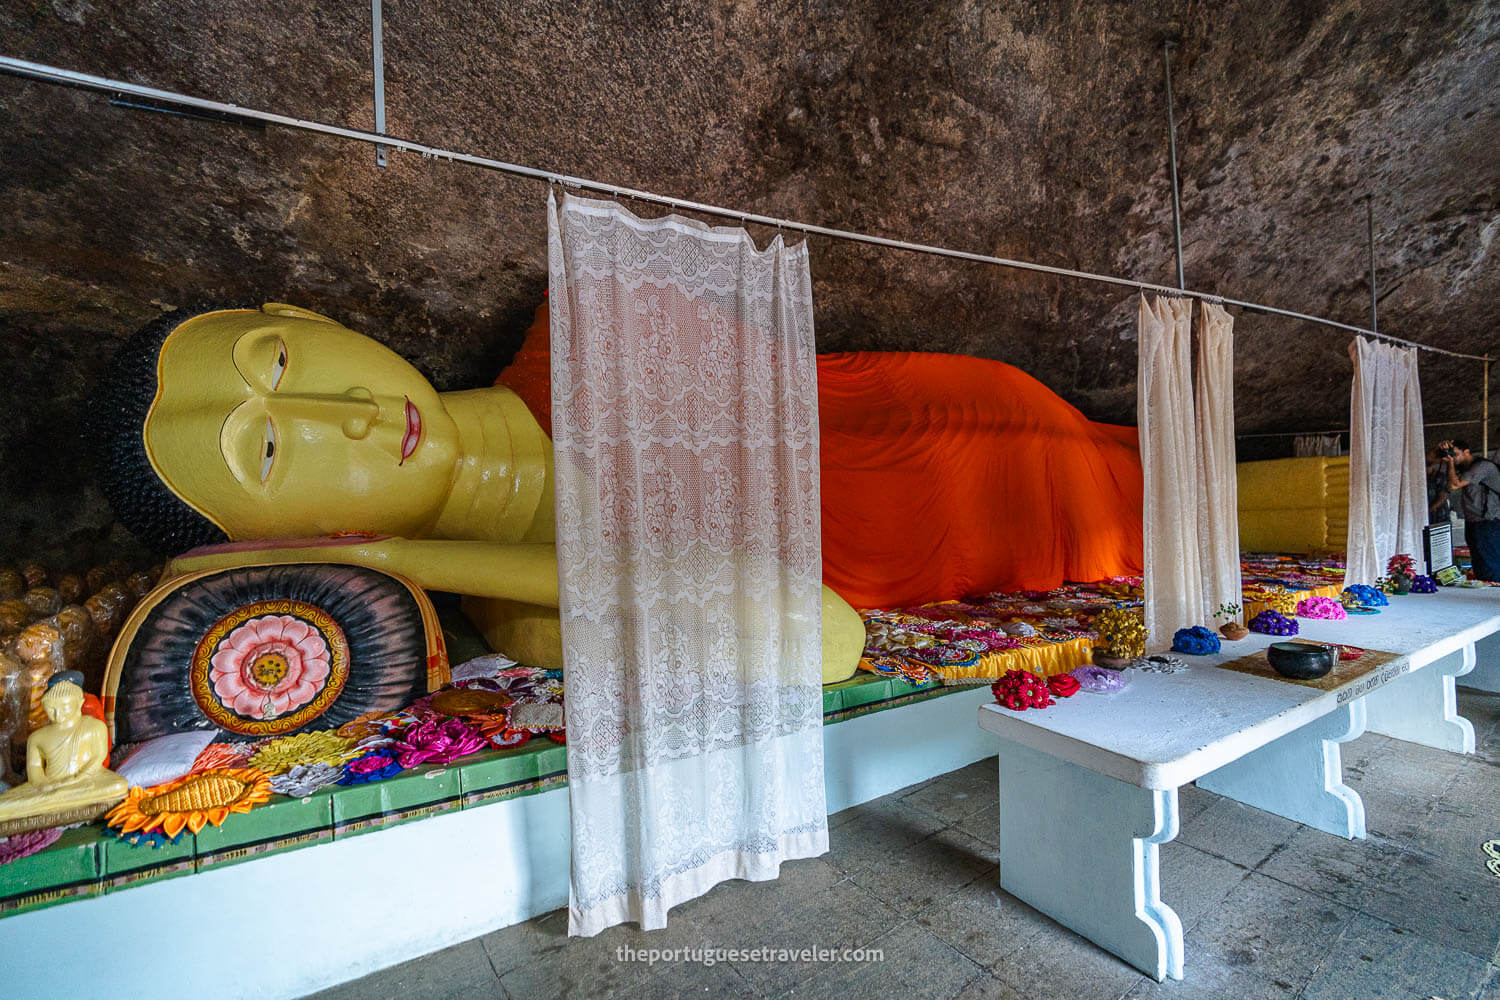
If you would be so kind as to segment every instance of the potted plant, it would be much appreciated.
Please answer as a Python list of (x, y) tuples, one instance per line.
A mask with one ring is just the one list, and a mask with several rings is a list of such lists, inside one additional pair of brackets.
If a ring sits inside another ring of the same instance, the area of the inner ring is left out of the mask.
[(1240, 605), (1236, 603), (1220, 604), (1214, 616), (1216, 620), (1222, 620), (1219, 630), (1223, 637), (1231, 641), (1237, 641), (1244, 638), (1248, 635), (1248, 629), (1238, 621), (1242, 610)]
[(1394, 592), (1398, 594), (1405, 594), (1409, 593), (1414, 579), (1417, 574), (1412, 556), (1408, 554), (1398, 554), (1391, 557), (1387, 565), (1387, 574), (1390, 579)]

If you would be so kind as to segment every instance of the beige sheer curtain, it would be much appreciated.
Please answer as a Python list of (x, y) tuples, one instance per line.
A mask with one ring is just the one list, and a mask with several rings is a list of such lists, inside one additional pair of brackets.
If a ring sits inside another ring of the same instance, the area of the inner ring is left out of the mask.
[(727, 879), (775, 879), (782, 861), (821, 855), (829, 847), (823, 769), (821, 658), (821, 557), (816, 364), (809, 260), (805, 243), (757, 248), (743, 228), (714, 228), (677, 216), (642, 220), (611, 201), (549, 196), (552, 391), (561, 631), (564, 652), (572, 842), (570, 934), (589, 935), (628, 919), (648, 930), (664, 927), (669, 909)]
[(1349, 346), (1355, 369), (1351, 402), (1350, 481), (1346, 584), (1374, 584), (1392, 555), (1409, 553), (1421, 563), (1421, 532), (1426, 519), (1426, 496), (1423, 419), (1416, 351), (1357, 337)]
[(1139, 305), (1138, 402), (1138, 431), (1144, 479), (1144, 539), (1145, 617), (1149, 649), (1167, 649), (1175, 629), (1204, 621), (1196, 495), (1198, 488), (1193, 387), (1191, 373), (1190, 303), (1185, 299), (1141, 296)]
[(1221, 604), (1241, 604), (1242, 582), (1239, 553), (1237, 482), (1234, 427), (1234, 353), (1233, 318), (1218, 304), (1203, 302), (1200, 311), (1196, 405), (1198, 475), (1197, 530), (1201, 570), (1202, 618), (1210, 619)]

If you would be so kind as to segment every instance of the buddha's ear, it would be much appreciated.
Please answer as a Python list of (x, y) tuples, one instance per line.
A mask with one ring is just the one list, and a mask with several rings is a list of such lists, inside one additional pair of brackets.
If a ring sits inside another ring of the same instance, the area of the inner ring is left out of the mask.
[(267, 314), (292, 318), (299, 318), (323, 322), (338, 325), (337, 321), (315, 312), (292, 305), (283, 303), (268, 302), (262, 305), (261, 310)]

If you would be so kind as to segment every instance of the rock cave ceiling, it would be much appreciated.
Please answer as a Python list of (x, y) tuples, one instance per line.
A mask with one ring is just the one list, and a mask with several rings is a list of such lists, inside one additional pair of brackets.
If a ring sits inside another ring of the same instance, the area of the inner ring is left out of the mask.
[[(991, 254), (1168, 283), (1174, 279), (1161, 43), (1172, 37), (1187, 285), (1363, 325), (1368, 321), (1364, 195), (1374, 195), (1382, 331), (1466, 352), (1500, 354), (1500, 5), (1482, 3), (1346, 2), (727, 3), (385, 1), (387, 131), (406, 138), (707, 202)], [(0, 333), (14, 403), (0, 434), (6, 502), (0, 525), (15, 547), (108, 538), (110, 517), (90, 486), (76, 427), (92, 380), (121, 338), (171, 304), (286, 300), (324, 311), (404, 352), (445, 389), (487, 383), (515, 348), (546, 283), (543, 185), (403, 153), (379, 171), (370, 147), (272, 128), (261, 130), (112, 107), (103, 95), (0, 77), (0, 214)], [(819, 348), (942, 351), (999, 359), (1022, 367), (1096, 420), (1135, 422), (1134, 300), (1123, 289), (814, 238), (812, 245)], [(226, 5), (207, 0), (148, 0), (119, 8), (86, 0), (18, 0), (0, 12), (0, 53), (350, 127), (373, 128), (368, 8), (311, 4)], [(1237, 318), (1237, 423), (1241, 432), (1347, 427), (1350, 366), (1343, 332), (1244, 313)], [(1479, 364), (1423, 354), (1423, 394), (1429, 422), (1477, 418), (1481, 396)]]

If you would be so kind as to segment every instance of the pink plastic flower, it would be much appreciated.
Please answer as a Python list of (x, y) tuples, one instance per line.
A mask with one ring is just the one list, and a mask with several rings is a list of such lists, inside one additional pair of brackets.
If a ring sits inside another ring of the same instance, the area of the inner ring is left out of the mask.
[(331, 654), (325, 639), (314, 627), (290, 615), (267, 615), (247, 621), (232, 631), (212, 657), (209, 678), (216, 695), (225, 706), (243, 717), (272, 720), (312, 701), (323, 687), (331, 668)]
[(1310, 597), (1299, 602), (1296, 609), (1297, 616), (1306, 618), (1339, 620), (1347, 618), (1346, 610), (1340, 602), (1331, 598), (1323, 597)]
[(449, 718), (443, 721), (434, 718), (422, 721), (403, 732), (395, 745), (400, 765), (404, 768), (413, 768), (423, 763), (447, 763), (485, 747), (488, 741), (477, 729), (457, 718)]

